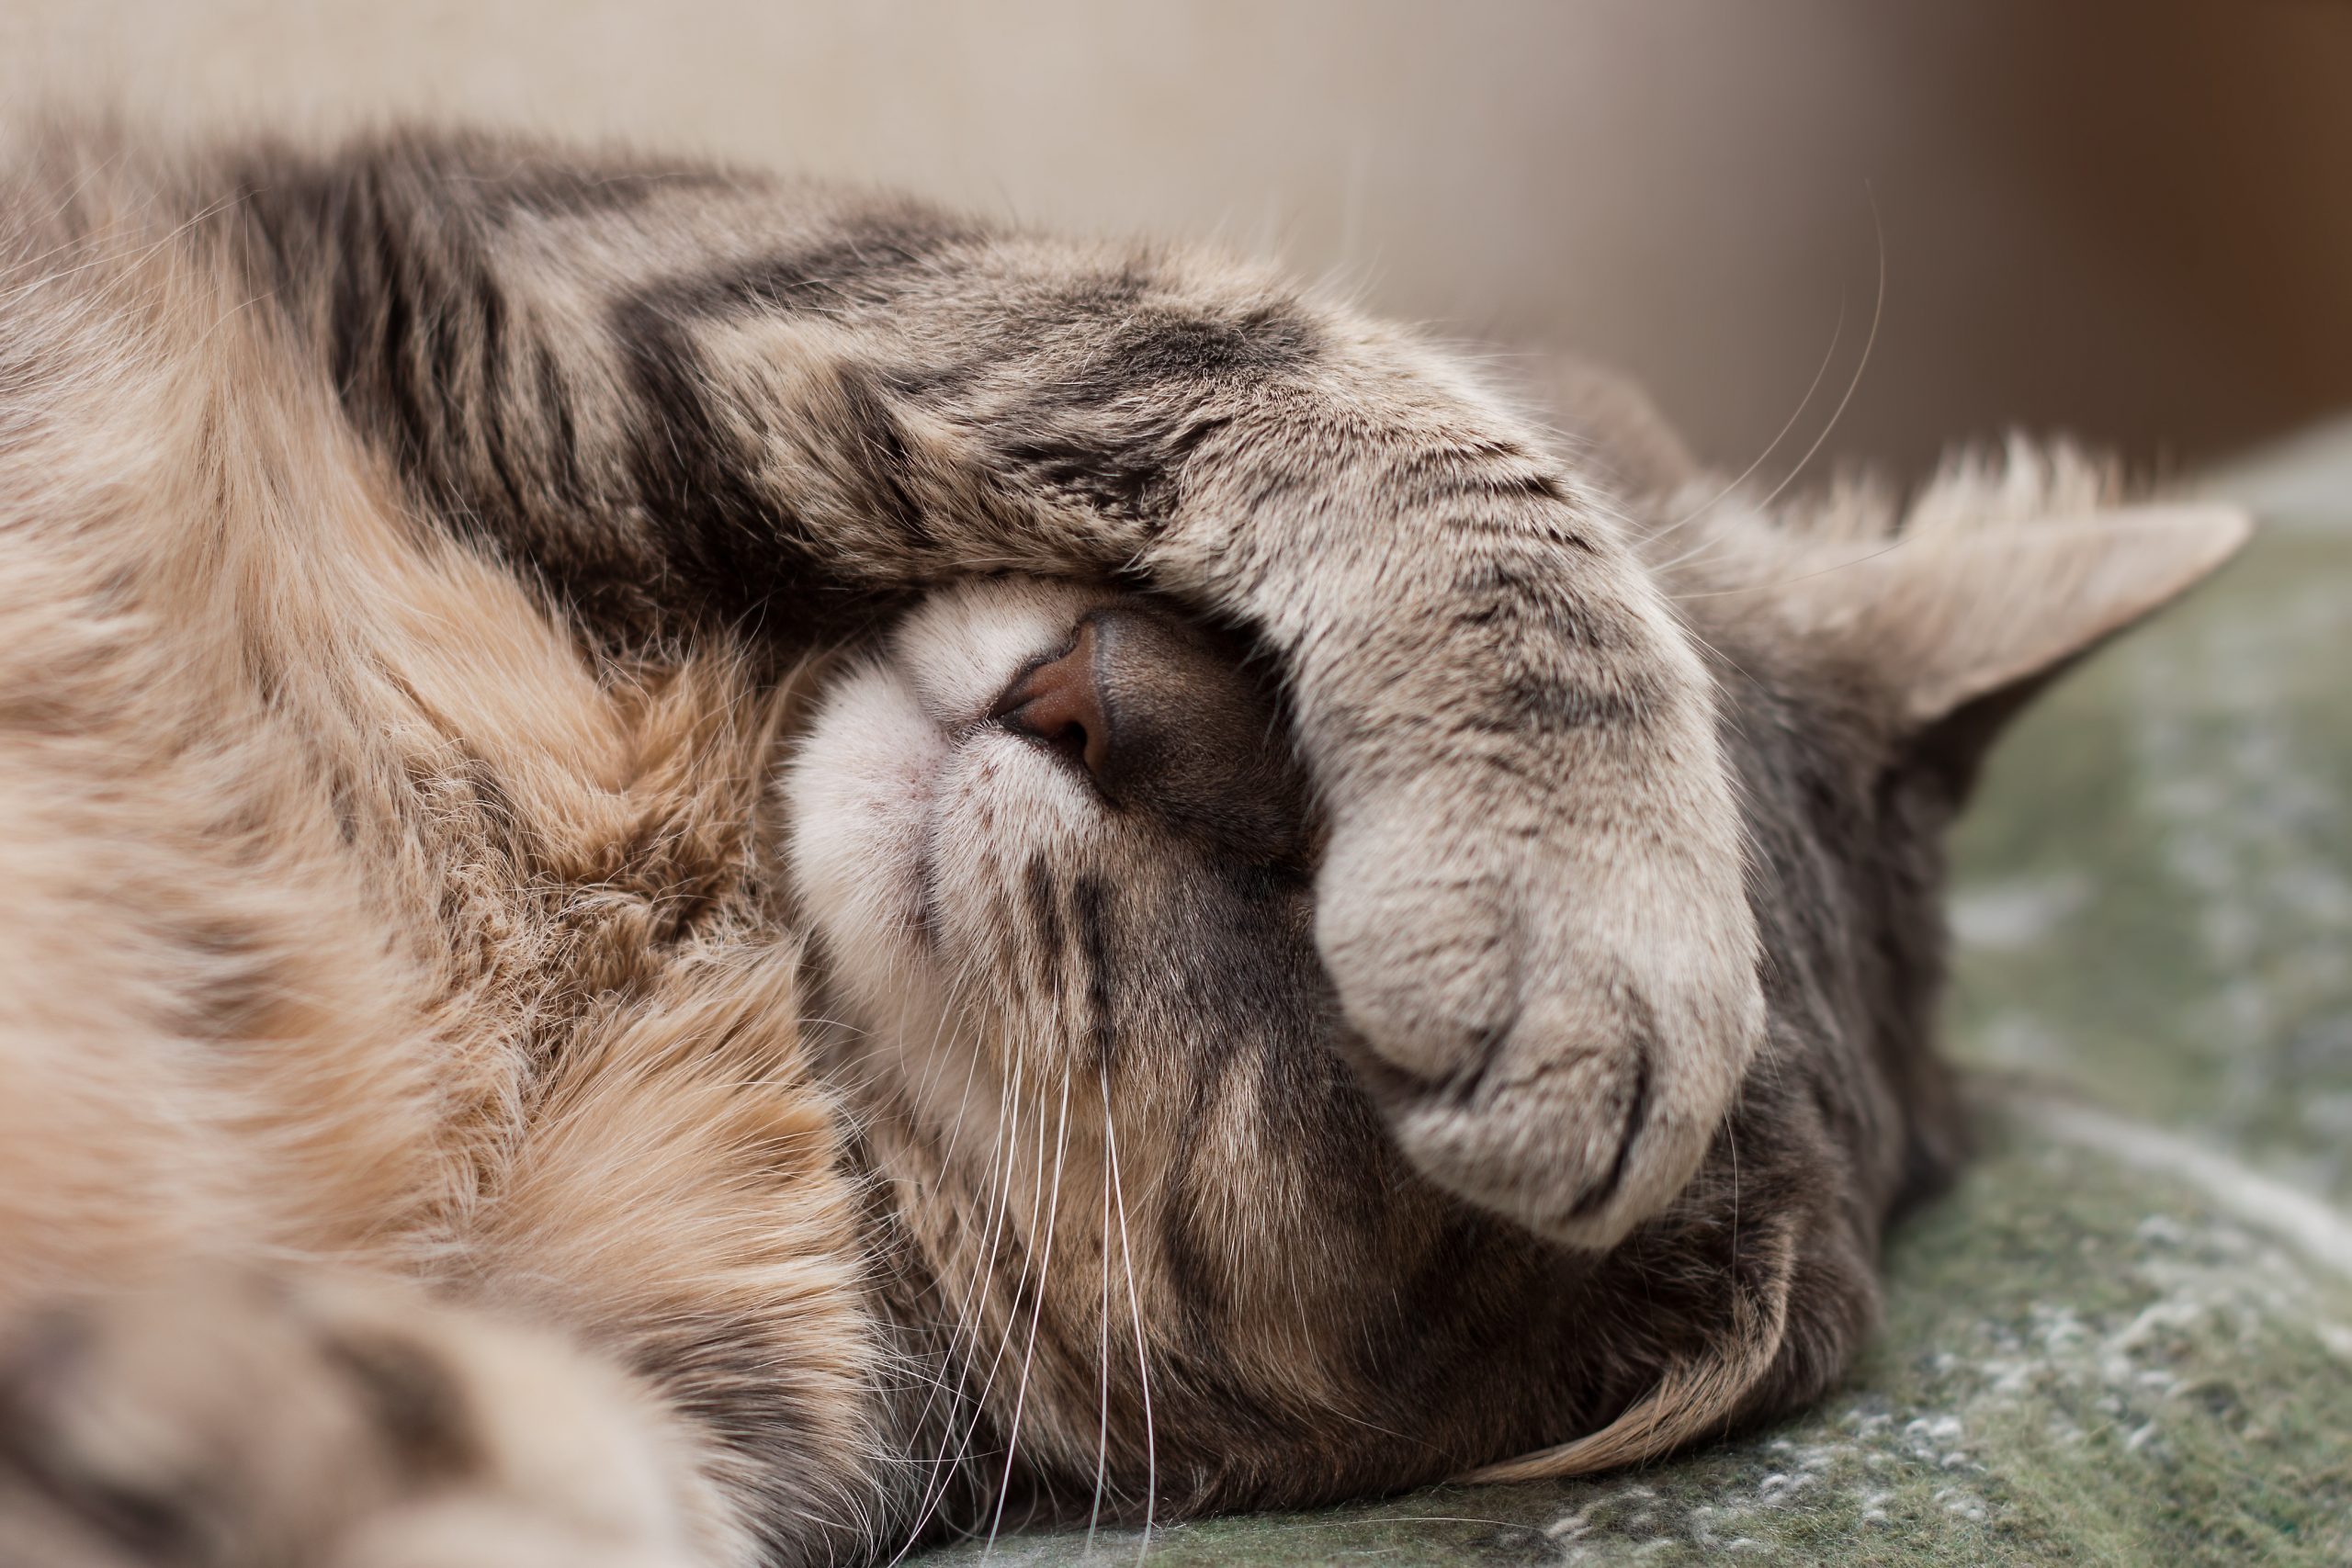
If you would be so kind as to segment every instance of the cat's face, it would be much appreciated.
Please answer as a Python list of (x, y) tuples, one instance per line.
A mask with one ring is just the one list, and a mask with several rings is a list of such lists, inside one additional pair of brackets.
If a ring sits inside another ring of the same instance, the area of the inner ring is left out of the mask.
[(1111, 1501), (1146, 1472), (1185, 1463), (1170, 1443), (1230, 1429), (1220, 1418), (1170, 1419), (1188, 1396), (1170, 1366), (1192, 1362), (1193, 1390), (1252, 1389), (1282, 1432), (1263, 1435), (1268, 1452), (1291, 1451), (1363, 1393), (1340, 1346), (1398, 1306), (1395, 1290), (1363, 1291), (1375, 1274), (1410, 1272), (1441, 1229), (1445, 1202), (1395, 1158), (1351, 1069), (1311, 936), (1318, 819), (1291, 751), (1282, 704), (1238, 646), (1129, 595), (999, 579), (936, 595), (827, 690), (788, 773), (795, 881), (821, 977), (819, 1009), (839, 1026), (829, 1054), (934, 1288), (930, 1305), (981, 1405), (1020, 1404), (1021, 1450), (1046, 1469), (1085, 1473), (1106, 1445)]
[(1316, 838), (1309, 801), (1273, 692), (1254, 677), (1237, 648), (1141, 600), (1063, 585), (993, 580), (941, 593), (898, 627), (880, 654), (833, 685), (791, 773), (796, 883), (823, 958), (832, 1002), (861, 1034), (860, 1059), (895, 1078), (917, 1115), (949, 1125), (982, 1093), (986, 1117), (1014, 1084), (1151, 1077), (1154, 1066), (1244, 1048), (1308, 1050), (1325, 1020), (1308, 918)]
[[(1012, 1451), (1001, 1477), (1070, 1500), (1131, 1501), (1143, 1485), (1180, 1506), (1335, 1496), (1429, 1478), (1609, 1424), (1609, 1431), (1539, 1461), (1560, 1472), (1642, 1458), (1834, 1376), (1837, 1356), (1787, 1362), (1807, 1346), (1847, 1345), (1868, 1317), (1877, 1223), (1945, 1109), (1929, 1048), (1940, 929), (1938, 838), (1997, 722), (2064, 661), (2205, 572), (2243, 536), (2243, 524), (2190, 513), (1990, 526), (1922, 526), (1905, 549), (1753, 520), (1660, 566), (1717, 654), (1728, 749), (1746, 787), (1754, 905), (1770, 950), (1775, 1072), (1750, 1079), (1701, 1178), (1652, 1223), (1608, 1256), (1580, 1255), (1480, 1213), (1415, 1168), (1414, 1122), (1458, 1089), (1393, 1084), (1345, 1032), (1312, 941), (1318, 816), (1291, 752), (1283, 705), (1238, 644), (1132, 595), (1016, 579), (976, 581), (937, 593), (827, 686), (787, 773), (793, 879), (811, 942), (826, 1066), (856, 1116), (917, 1284), (897, 1309), (939, 1337), (959, 1408), (941, 1460)], [(1532, 1149), (1559, 1135), (1540, 1095), (1501, 1107)]]

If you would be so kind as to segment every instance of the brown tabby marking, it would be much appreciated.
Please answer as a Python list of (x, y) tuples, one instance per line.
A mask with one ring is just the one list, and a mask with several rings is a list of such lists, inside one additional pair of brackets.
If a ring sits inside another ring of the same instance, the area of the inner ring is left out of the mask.
[(1998, 722), (2059, 666), (2210, 570), (2244, 533), (2224, 513), (2116, 513), (2111, 479), (2062, 456), (1952, 474), (1908, 511), (1852, 494), (1768, 517), (1737, 497), (1677, 526), (1707, 487), (1618, 393), (1575, 399), (1564, 460), (1442, 355), (1224, 262), (995, 231), (895, 201), (474, 139), (390, 138), (321, 158), (260, 146), (174, 161), (104, 138), (62, 135), (11, 156), (0, 198), (0, 1562), (726, 1564), (883, 1559), (916, 1535), (1047, 1517), (1306, 1504), (1464, 1472), (1563, 1473), (1639, 1460), (1817, 1393), (1868, 1328), (1881, 1224), (1951, 1168), (1960, 1129), (1934, 1043), (1941, 834)]

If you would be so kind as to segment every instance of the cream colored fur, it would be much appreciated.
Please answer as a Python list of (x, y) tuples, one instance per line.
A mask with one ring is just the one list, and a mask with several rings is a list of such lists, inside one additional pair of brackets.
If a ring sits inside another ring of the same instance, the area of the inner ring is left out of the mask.
[[(630, 1323), (729, 1299), (795, 1318), (795, 1356), (774, 1375), (806, 1381), (838, 1427), (808, 1437), (854, 1457), (877, 1447), (859, 1423), (880, 1350), (860, 1293), (852, 1207), (828, 1100), (800, 1076), (792, 944), (776, 937), (665, 952), (648, 936), (674, 917), (673, 862), (747, 869), (722, 931), (778, 930), (757, 898), (774, 855), (763, 772), (780, 713), (724, 664), (686, 662), (648, 686), (591, 666), (513, 575), (419, 534), (338, 416), (281, 372), (241, 300), (152, 247), (19, 291), (0, 321), (11, 362), (42, 368), (0, 409), (0, 1320), (19, 1338), (28, 1309), (95, 1291), (208, 1294), (225, 1273), (401, 1276), (526, 1319)], [(752, 1548), (706, 1478), (729, 1461), (687, 1448), (628, 1376), (567, 1343), (428, 1306), (401, 1285), (320, 1284), (282, 1309), (345, 1330), (396, 1319), (488, 1380), (469, 1396), (487, 1445), (547, 1480), (533, 1517), (490, 1529), (511, 1470), (485, 1464), (472, 1491), (424, 1496), (336, 1562), (569, 1562), (566, 1529), (590, 1530), (614, 1562), (746, 1562)], [(382, 1503), (403, 1481), (381, 1456), (354, 1453), (304, 1483), (312, 1526)], [(609, 1490), (642, 1466), (594, 1464), (573, 1478), (548, 1438), (632, 1445), (677, 1483), (640, 1506)], [(190, 1359), (174, 1376), (194, 1407), (259, 1397), (236, 1367), (176, 1337)], [(154, 1461), (96, 1407), (73, 1412), (96, 1467)], [(503, 815), (526, 819), (543, 863), (515, 866), (494, 838)], [(6, 1528), (41, 1528), (20, 1495), (0, 1499)], [(250, 1562), (286, 1561), (300, 1542), (256, 1539)], [(310, 1441), (293, 1407), (274, 1442)]]
[[(1543, 1296), (1686, 1210), (1766, 1024), (1710, 637), (1755, 637), (1903, 735), (2075, 654), (2210, 570), (2245, 535), (2227, 513), (2115, 513), (2108, 481), (2063, 455), (1956, 475), (1906, 514), (1859, 493), (1775, 512), (1685, 478), (1679, 449), (1602, 396), (1571, 398), (1624, 488), (1624, 520), (1438, 354), (1335, 310), (1287, 322), (1327, 355), (1262, 398), (1200, 369), (1222, 450), (1157, 532), (1059, 489), (1008, 500), (974, 406), (891, 416), (925, 547), (1015, 567), (1142, 567), (1262, 634), (1312, 779), (1317, 852), (1234, 865), (1143, 822), (986, 715), (992, 697), (1114, 596), (1098, 586), (998, 583), (936, 592), (873, 655), (826, 684), (752, 668), (748, 639), (598, 648), (513, 563), (455, 542), (294, 342), (333, 301), (257, 311), (215, 231), (158, 232), (154, 188), (92, 173), (65, 256), (17, 257), (0, 315), (0, 1547), (81, 1566), (161, 1518), (240, 1565), (602, 1562), (638, 1568), (823, 1560), (930, 1520), (951, 1483), (989, 1499), (1032, 1479), (1188, 1507), (1351, 1495), (1550, 1441), (1565, 1422), (1481, 1334), (1518, 1335), (1577, 1398), (1600, 1399)], [(928, 581), (875, 505), (858, 375), (911, 347), (961, 349), (1020, 288), (1099, 286), (1114, 261), (1023, 236), (989, 241), (987, 288), (930, 273), (941, 344), (822, 313), (695, 317), (701, 357), (772, 503), (831, 524), (875, 581)], [(1827, 1374), (1785, 1374), (1798, 1217), (1769, 1220), (1769, 1276), (1650, 1391), (1596, 1406), (1599, 1429), (1496, 1473), (1563, 1473), (1655, 1456)], [(662, 247), (595, 205), (565, 220), (517, 219), (494, 259), (537, 327), (627, 298)], [(1407, 1284), (1457, 1286), (1465, 1255), (1497, 1293), (1432, 1290), (1417, 1312), (1494, 1307), (1454, 1344), (1483, 1379), (1414, 1395), (1446, 1409), (1442, 1442), (1384, 1424)], [(624, 349), (561, 333), (594, 479), (629, 480)], [(1164, 261), (1179, 358), (1263, 283), (1183, 257)], [(678, 231), (730, 257), (765, 231), (773, 188), (690, 187)], [(1224, 894), (1271, 915), (1221, 970), (1154, 926)], [(1088, 954), (1080, 890), (1138, 895), (1116, 955)], [(839, 1016), (804, 1041), (803, 937), (822, 946)], [(1870, 1147), (1815, 1152), (1883, 1175), (1905, 1133), (1891, 1115)], [(1195, 1004), (1238, 979), (1283, 1027)], [(1287, 757), (1271, 716), (1227, 750)], [(1131, 1032), (1113, 1040), (1112, 960)]]

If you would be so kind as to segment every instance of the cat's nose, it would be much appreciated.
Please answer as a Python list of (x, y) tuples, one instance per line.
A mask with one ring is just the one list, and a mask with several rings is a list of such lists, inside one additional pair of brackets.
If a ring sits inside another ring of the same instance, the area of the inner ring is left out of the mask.
[(1091, 616), (1079, 624), (1069, 649), (1028, 669), (1001, 694), (990, 709), (989, 717), (1010, 728), (1032, 736), (1071, 757), (1099, 779), (1110, 759), (1111, 728), (1097, 665), (1097, 624)]

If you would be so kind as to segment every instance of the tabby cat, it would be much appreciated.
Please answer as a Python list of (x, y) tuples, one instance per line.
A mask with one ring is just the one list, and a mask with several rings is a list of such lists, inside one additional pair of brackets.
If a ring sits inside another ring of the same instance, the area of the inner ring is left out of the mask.
[(1939, 840), (1997, 725), (2054, 671), (2213, 568), (2245, 532), (2225, 511), (2119, 509), (2110, 475), (2061, 451), (1955, 469), (1905, 513), (1859, 490), (1776, 508), (1709, 481), (1625, 395), (1578, 380), (1546, 433), (1440, 350), (1219, 256), (1068, 242), (869, 194), (463, 134), (164, 152), (117, 132), (48, 128), (17, 140), (0, 197), (0, 1558), (11, 1563), (741, 1565), (882, 1560), (941, 1533), (1325, 1501), (1457, 1475), (1561, 1475), (1651, 1457), (1821, 1392), (1869, 1325), (1882, 1224), (1951, 1171), (1962, 1135), (1932, 1027), (1941, 957)]

